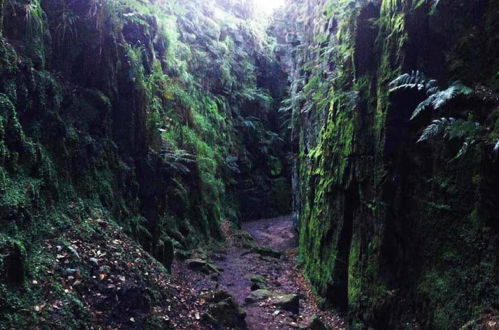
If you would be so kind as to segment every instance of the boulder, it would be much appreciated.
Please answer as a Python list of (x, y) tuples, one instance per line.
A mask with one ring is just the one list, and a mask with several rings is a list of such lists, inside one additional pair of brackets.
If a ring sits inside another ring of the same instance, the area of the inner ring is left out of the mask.
[(208, 300), (209, 304), (207, 313), (204, 319), (217, 329), (247, 329), (246, 321), (245, 320), (246, 314), (244, 310), (242, 310), (233, 297), (228, 292), (221, 290), (214, 293), (213, 297)]

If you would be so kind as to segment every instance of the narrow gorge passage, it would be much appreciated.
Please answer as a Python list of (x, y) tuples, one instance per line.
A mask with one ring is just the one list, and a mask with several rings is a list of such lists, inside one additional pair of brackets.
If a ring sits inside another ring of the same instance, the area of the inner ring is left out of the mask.
[(328, 330), (499, 330), (499, 0), (0, 0), (0, 329), (115, 330), (270, 330), (287, 329)]

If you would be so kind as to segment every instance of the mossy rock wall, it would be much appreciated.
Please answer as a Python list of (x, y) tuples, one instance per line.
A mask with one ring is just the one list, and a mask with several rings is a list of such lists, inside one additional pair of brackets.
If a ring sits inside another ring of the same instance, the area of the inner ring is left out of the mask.
[[(300, 257), (308, 277), (319, 294), (325, 298), (325, 305), (348, 312), (352, 328), (373, 327), (381, 330), (413, 326), (417, 323), (425, 328), (452, 329), (460, 327), (489, 309), (497, 308), (499, 289), (497, 274), (498, 229), (497, 190), (499, 165), (492, 151), (496, 138), (492, 132), (497, 125), (498, 61), (499, 9), (493, 1), (417, 1), (403, 0), (359, 1), (315, 0), (311, 1), (291, 1), (272, 30), (281, 44), (283, 62), (291, 77), (291, 94), (287, 102), (292, 104), (293, 138), (296, 148), (294, 203), (297, 212), (300, 231)], [(419, 99), (413, 95), (396, 96), (389, 93), (389, 84), (397, 75), (419, 69), (445, 86), (458, 79), (470, 86), (484, 88), (497, 100), (487, 105), (471, 104), (467, 109), (469, 116), (483, 117), (489, 134), (462, 158), (454, 159), (458, 149), (451, 143), (416, 143), (424, 127), (438, 114), (413, 122), (408, 121)]]
[[(237, 223), (247, 215), (240, 213), (241, 195), (245, 179), (262, 182), (253, 193), (263, 199), (272, 194), (272, 180), (279, 178), (288, 182), (289, 168), (286, 164), (284, 141), (278, 137), (277, 109), (285, 87), (277, 77), (285, 77), (274, 58), (268, 39), (250, 20), (251, 14), (244, 8), (235, 7), (234, 12), (221, 11), (217, 1), (167, 1), (158, 3), (130, 0), (105, 1), (25, 0), (7, 0), (0, 2), (0, 250), (13, 251), (28, 279), (39, 269), (40, 257), (36, 252), (47, 237), (57, 237), (59, 232), (83, 226), (87, 218), (98, 214), (119, 224), (149, 252), (168, 267), (172, 261), (172, 249), (186, 251), (222, 240), (219, 225), (224, 219)], [(16, 291), (2, 276), (0, 306), (3, 312), (0, 322), (5, 322), (5, 314), (15, 318), (17, 298), (29, 300), (29, 293)], [(280, 213), (282, 206), (267, 205), (263, 212)], [(1, 259), (0, 270), (11, 269), (14, 261)], [(5, 323), (7, 327), (26, 327), (21, 324)], [(278, 174), (274, 169), (276, 162), (282, 165)], [(244, 134), (253, 136), (251, 141), (245, 141)]]

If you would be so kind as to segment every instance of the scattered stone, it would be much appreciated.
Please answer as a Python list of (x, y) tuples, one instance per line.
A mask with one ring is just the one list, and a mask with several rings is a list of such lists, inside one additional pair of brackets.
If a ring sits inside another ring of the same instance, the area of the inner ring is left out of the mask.
[(95, 266), (99, 266), (99, 262), (98, 259), (94, 258), (90, 258), (89, 261)]

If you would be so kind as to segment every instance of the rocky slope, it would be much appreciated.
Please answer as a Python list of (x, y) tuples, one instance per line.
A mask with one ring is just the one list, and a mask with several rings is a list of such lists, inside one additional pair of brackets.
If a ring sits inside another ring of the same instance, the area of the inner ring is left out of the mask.
[(277, 15), (273, 32), (281, 45), (279, 54), (290, 75), (291, 94), (285, 103), (293, 129), (293, 140), (296, 151), (294, 200), (300, 229), (300, 256), (308, 276), (326, 305), (348, 312), (353, 328), (373, 327), (379, 329), (410, 328), (455, 329), (465, 325), (473, 329), (474, 321), (497, 310), (499, 298), (498, 271), (498, 202), (499, 78), (498, 63), (499, 8), (494, 1), (328, 0), (288, 1), (286, 8)]

